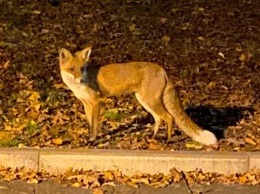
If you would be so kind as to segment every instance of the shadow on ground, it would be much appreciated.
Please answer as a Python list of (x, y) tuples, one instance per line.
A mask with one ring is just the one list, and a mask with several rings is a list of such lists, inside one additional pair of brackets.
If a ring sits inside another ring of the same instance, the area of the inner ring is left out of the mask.
[(253, 108), (247, 107), (235, 107), (237, 106), (231, 107), (223, 107), (202, 106), (198, 106), (196, 107), (190, 107), (186, 109), (186, 112), (192, 119), (194, 121), (201, 127), (205, 129), (207, 129), (211, 131), (216, 135), (218, 139), (224, 138), (224, 130), (230, 126), (235, 126), (241, 119), (246, 118), (250, 115), (248, 114), (253, 114), (255, 110)]
[[(230, 107), (224, 107), (202, 106), (198, 106), (196, 107), (190, 107), (186, 109), (186, 112), (192, 120), (202, 128), (213, 132), (217, 137), (219, 139), (225, 138), (225, 130), (229, 127), (238, 125), (239, 121), (243, 119), (247, 119), (250, 115), (254, 114), (255, 110), (249, 107), (236, 107), (238, 106)], [(147, 124), (154, 124), (153, 116), (149, 114), (145, 117), (136, 119), (137, 126), (127, 125), (122, 125), (115, 129), (111, 131), (107, 131), (100, 137), (95, 141), (94, 145), (108, 141), (106, 137), (108, 135), (113, 139), (120, 137), (124, 137), (126, 132), (129, 134), (135, 133), (139, 131), (146, 135), (152, 137), (153, 133), (152, 128), (147, 130)], [(157, 133), (156, 138), (160, 141), (166, 141), (167, 131), (162, 129)], [(185, 141), (186, 137), (181, 139), (182, 131), (175, 131), (175, 135), (178, 136), (175, 140), (181, 141)]]

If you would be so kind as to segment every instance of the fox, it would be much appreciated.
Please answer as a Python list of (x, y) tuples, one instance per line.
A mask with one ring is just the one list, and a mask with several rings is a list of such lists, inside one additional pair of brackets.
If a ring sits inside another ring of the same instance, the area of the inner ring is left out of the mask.
[(217, 140), (216, 136), (211, 132), (201, 128), (195, 123), (191, 119), (185, 112), (179, 96), (174, 84), (169, 78), (163, 67), (156, 63), (148, 62), (134, 62), (107, 64), (102, 66), (88, 65), (92, 47), (86, 47), (86, 48), (73, 54), (69, 50), (62, 48), (59, 53), (59, 63), (62, 80), (82, 103), (84, 107), (85, 114), (89, 125), (89, 141), (93, 141), (97, 138), (99, 126), (100, 106), (100, 99), (111, 96), (118, 96), (130, 93), (134, 93), (136, 98), (139, 102), (153, 117), (155, 123), (153, 127), (153, 137), (154, 139), (163, 121), (165, 121), (167, 133), (167, 142), (170, 142), (173, 133), (172, 129), (174, 121), (181, 130), (196, 141), (202, 144), (207, 145), (215, 144)]

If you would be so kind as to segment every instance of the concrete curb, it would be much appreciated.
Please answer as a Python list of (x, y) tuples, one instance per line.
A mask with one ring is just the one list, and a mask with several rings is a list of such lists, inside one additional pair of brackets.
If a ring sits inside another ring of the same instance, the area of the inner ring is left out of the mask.
[(221, 152), (215, 151), (211, 152), (199, 151), (151, 151), (147, 150), (143, 151), (139, 150), (96, 150), (74, 149), (44, 149), (24, 148), (20, 149), (14, 148), (2, 148), (0, 151), (0, 165), (14, 168), (24, 166), (34, 170), (46, 171), (48, 172), (57, 174), (65, 172), (69, 168), (100, 171), (109, 170), (120, 170), (123, 174), (132, 175), (138, 173), (147, 173), (151, 174), (162, 173), (168, 173), (170, 169), (175, 168), (178, 170), (189, 171), (200, 169), (204, 172), (214, 172), (226, 174), (235, 173), (245, 173), (252, 169), (260, 169), (260, 152)]

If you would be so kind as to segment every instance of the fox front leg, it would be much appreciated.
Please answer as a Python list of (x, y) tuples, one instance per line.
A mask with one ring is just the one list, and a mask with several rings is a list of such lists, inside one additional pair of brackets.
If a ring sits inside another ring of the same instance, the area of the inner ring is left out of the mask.
[(89, 133), (90, 139), (88, 140), (92, 141), (96, 140), (99, 126), (99, 121), (100, 109), (100, 105), (99, 100), (98, 100), (90, 102), (84, 101), (83, 102), (84, 108), (86, 117), (89, 124)]
[(91, 138), (93, 133), (92, 131), (94, 130), (92, 130), (93, 126), (92, 112), (92, 108), (90, 103), (86, 102), (83, 101), (84, 109), (85, 113), (89, 126), (89, 133)]
[(91, 136), (90, 141), (92, 141), (96, 140), (99, 127), (99, 121), (100, 109), (100, 105), (99, 101), (97, 102), (96, 102), (92, 104), (91, 103), (92, 115), (92, 129), (91, 133), (92, 132)]

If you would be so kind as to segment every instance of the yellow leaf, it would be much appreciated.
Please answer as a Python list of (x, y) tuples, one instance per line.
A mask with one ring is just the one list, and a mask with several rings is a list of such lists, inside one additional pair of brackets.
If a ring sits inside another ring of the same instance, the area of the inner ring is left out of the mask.
[(34, 101), (38, 100), (40, 97), (40, 96), (39, 92), (34, 92), (36, 91), (32, 92), (32, 93), (29, 98), (29, 100)]
[(203, 148), (203, 145), (195, 143), (186, 143), (186, 147), (188, 148), (201, 149)]
[(9, 174), (4, 176), (3, 180), (8, 181), (14, 180), (16, 177), (14, 174)]
[(239, 183), (242, 184), (246, 183), (247, 179), (247, 177), (248, 176), (244, 175), (240, 177), (239, 178)]
[(256, 175), (250, 173), (246, 173), (247, 179), (250, 181), (254, 181), (256, 179)]
[(132, 24), (128, 27), (131, 32), (135, 31), (136, 29), (136, 25), (134, 24)]
[(105, 144), (101, 143), (96, 146), (100, 148), (104, 147), (104, 145)]
[(96, 188), (93, 192), (93, 194), (104, 194), (104, 191), (100, 190), (102, 189)]
[(173, 8), (170, 10), (174, 13), (176, 13), (178, 10), (178, 8)]
[(15, 136), (13, 132), (0, 132), (0, 140), (12, 140)]
[(8, 60), (3, 66), (5, 69), (9, 67), (10, 61)]
[(36, 184), (38, 183), (38, 180), (34, 178), (30, 178), (32, 179), (27, 180), (27, 183)]
[(77, 182), (74, 183), (70, 186), (75, 187), (81, 187), (83, 185), (81, 183)]
[(240, 61), (244, 62), (248, 59), (247, 58), (245, 54), (241, 54), (241, 56), (239, 58)]
[(245, 139), (245, 143), (246, 142), (252, 145), (256, 145), (256, 143), (253, 139), (246, 137)]
[(239, 147), (234, 147), (233, 150), (238, 151), (242, 149)]
[(26, 123), (25, 123), (20, 126), (14, 129), (17, 131), (20, 131), (24, 129), (24, 127), (28, 124)]
[(170, 169), (171, 176), (174, 177), (173, 180), (175, 182), (179, 182), (182, 178), (182, 173), (177, 170), (176, 168), (171, 168), (173, 169)]
[(19, 143), (18, 146), (18, 148), (27, 148), (27, 146), (23, 145), (25, 144)]
[(57, 145), (61, 145), (63, 142), (64, 141), (60, 138), (56, 138), (52, 139), (52, 142)]
[(18, 114), (18, 110), (16, 108), (12, 107), (12, 113), (13, 115), (17, 115)]
[(114, 177), (122, 177), (122, 172), (118, 170), (112, 170), (111, 172), (113, 173)]
[(147, 178), (142, 178), (138, 181), (141, 183), (147, 184), (148, 186), (149, 182), (149, 179)]
[(172, 39), (168, 36), (166, 35), (162, 37), (162, 41), (166, 43), (167, 43)]
[(199, 11), (204, 12), (205, 10), (202, 6), (201, 8), (200, 6)]
[(64, 88), (64, 84), (62, 83), (60, 84), (54, 84), (54, 87), (57, 89)]
[(31, 105), (38, 113), (39, 111), (39, 110), (41, 106), (41, 104), (39, 103), (34, 103)]
[(30, 126), (31, 125), (35, 126), (36, 124), (37, 123), (33, 120), (31, 120), (30, 122)]
[(208, 90), (212, 90), (216, 85), (216, 82), (212, 81), (206, 86), (207, 91)]
[(114, 180), (114, 175), (111, 171), (107, 171), (103, 173), (105, 174), (104, 175), (107, 180)]
[(4, 129), (8, 131), (12, 130), (12, 126), (7, 124), (8, 123), (4, 123), (4, 127), (5, 125)]

